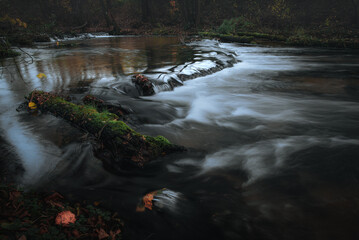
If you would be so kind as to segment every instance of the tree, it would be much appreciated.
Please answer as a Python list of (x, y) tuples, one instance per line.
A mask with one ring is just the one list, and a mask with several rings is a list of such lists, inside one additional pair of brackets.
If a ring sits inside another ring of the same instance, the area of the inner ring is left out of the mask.
[(141, 0), (142, 19), (142, 22), (153, 22), (153, 18), (151, 9), (152, 1), (150, 0)]
[(354, 19), (353, 19), (354, 24), (359, 24), (359, 0), (351, 0), (351, 2), (353, 6), (354, 15)]
[(105, 19), (108, 26), (109, 27), (113, 27), (112, 33), (116, 34), (120, 33), (120, 29), (114, 18), (114, 17), (111, 11), (112, 7), (112, 1), (110, 0), (99, 0), (100, 2)]
[(199, 0), (178, 0), (180, 6), (181, 12), (182, 13), (186, 24), (188, 28), (193, 27), (193, 26), (198, 27), (200, 23), (200, 11), (201, 1)]

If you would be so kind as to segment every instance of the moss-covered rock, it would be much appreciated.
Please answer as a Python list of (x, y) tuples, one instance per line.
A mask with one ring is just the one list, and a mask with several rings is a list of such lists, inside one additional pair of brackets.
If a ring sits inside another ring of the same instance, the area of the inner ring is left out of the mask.
[(96, 136), (103, 146), (103, 150), (110, 151), (113, 159), (112, 164), (118, 164), (122, 165), (125, 162), (141, 167), (147, 162), (160, 156), (168, 154), (177, 151), (183, 151), (184, 148), (170, 143), (167, 139), (161, 136), (155, 137), (146, 136), (138, 133), (132, 129), (122, 121), (120, 121), (118, 115), (106, 111), (100, 112), (93, 106), (83, 105), (79, 105), (69, 102), (58, 96), (51, 93), (40, 91), (33, 91), (30, 95), (28, 99), (35, 102), (40, 110), (50, 112), (56, 116), (62, 117), (77, 126)]

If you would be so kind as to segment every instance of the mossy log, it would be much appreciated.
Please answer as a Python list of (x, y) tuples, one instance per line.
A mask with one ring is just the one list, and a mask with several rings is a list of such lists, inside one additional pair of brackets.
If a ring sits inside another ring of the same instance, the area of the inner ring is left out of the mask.
[(122, 121), (120, 121), (118, 116), (107, 111), (99, 112), (94, 106), (82, 105), (77, 105), (66, 100), (54, 94), (35, 90), (30, 94), (29, 99), (36, 103), (40, 110), (49, 112), (64, 119), (96, 136), (103, 146), (103, 151), (110, 151), (112, 156), (112, 160), (109, 164), (117, 164), (121, 166), (125, 163), (129, 163), (141, 167), (147, 162), (158, 157), (174, 152), (186, 150), (183, 147), (172, 144), (167, 139), (162, 136), (153, 137), (140, 134), (132, 129)]
[(116, 115), (121, 118), (125, 117), (124, 116), (129, 114), (132, 113), (132, 110), (128, 108), (126, 108), (119, 104), (115, 104), (117, 105), (107, 103), (103, 100), (92, 95), (86, 95), (82, 100), (85, 105), (88, 105), (96, 107), (96, 109), (100, 112), (107, 111)]

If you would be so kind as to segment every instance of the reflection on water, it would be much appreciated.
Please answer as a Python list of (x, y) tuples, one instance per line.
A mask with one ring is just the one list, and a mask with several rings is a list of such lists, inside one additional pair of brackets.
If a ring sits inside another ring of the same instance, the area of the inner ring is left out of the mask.
[[(19, 173), (18, 181), (42, 189), (54, 189), (62, 192), (75, 200), (85, 198), (91, 201), (100, 200), (106, 206), (119, 211), (126, 223), (125, 236), (130, 239), (355, 239), (359, 234), (357, 227), (359, 212), (359, 130), (357, 126), (359, 121), (359, 52), (294, 48), (271, 48), (220, 43), (206, 40), (181, 46), (177, 38), (147, 37), (123, 37), (82, 40), (80, 47), (58, 49), (43, 45), (27, 50), (35, 59), (32, 65), (25, 56), (1, 61), (0, 102), (1, 149), (24, 167), (24, 174)], [(15, 109), (22, 101), (24, 96), (34, 88), (71, 93), (72, 98), (77, 102), (84, 94), (92, 93), (110, 101), (119, 102), (133, 111), (131, 124), (141, 133), (153, 135), (164, 135), (172, 141), (187, 147), (188, 152), (168, 156), (154, 161), (141, 170), (125, 170), (117, 175), (108, 172), (92, 154), (91, 137), (58, 118), (46, 114), (30, 115), (24, 112), (17, 113)], [(179, 81), (182, 73), (192, 77), (219, 66), (222, 71), (188, 81), (173, 91), (162, 91), (151, 97), (138, 97), (130, 80), (131, 74), (144, 73), (159, 82), (174, 79)], [(167, 193), (157, 198), (158, 209), (141, 213), (135, 212), (138, 201), (144, 194), (167, 187)], [(46, 74), (46, 79), (35, 78), (40, 71)], [(2, 160), (1, 166), (13, 167)]]

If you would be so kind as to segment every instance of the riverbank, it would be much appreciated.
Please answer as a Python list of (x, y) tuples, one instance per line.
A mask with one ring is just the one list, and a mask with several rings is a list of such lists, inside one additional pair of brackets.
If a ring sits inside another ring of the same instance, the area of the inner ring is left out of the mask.
[(28, 239), (49, 240), (80, 239), (121, 239), (121, 232), (124, 224), (120, 218), (118, 218), (117, 213), (108, 211), (99, 207), (100, 202), (88, 203), (84, 202), (80, 203), (73, 203), (66, 199), (60, 194), (56, 192), (51, 193), (25, 192), (15, 185), (0, 183), (0, 238), (6, 240), (24, 240)]
[[(232, 33), (219, 33), (215, 31), (198, 31), (194, 29), (187, 31), (182, 31), (177, 28), (162, 27), (160, 28), (150, 28), (135, 29), (126, 29), (120, 32), (121, 35), (152, 36), (179, 36), (182, 42), (191, 41), (194, 39), (202, 38), (217, 39), (223, 42), (233, 42), (249, 44), (303, 47), (335, 48), (348, 49), (359, 49), (359, 33), (357, 34), (342, 36), (336, 34), (319, 37), (314, 35), (301, 33), (301, 34), (291, 33), (271, 33), (247, 31)], [(56, 33), (19, 33), (7, 36), (4, 37), (1, 45), (0, 46), (0, 58), (13, 57), (18, 56), (20, 53), (16, 50), (14, 46), (19, 47), (31, 47), (34, 43), (43, 42), (60, 41), (68, 39), (72, 39), (95, 36), (100, 33), (107, 33), (102, 31), (108, 29), (100, 29), (100, 32), (72, 32), (60, 31)], [(60, 43), (57, 47), (63, 47)]]
[(288, 36), (271, 34), (254, 32), (239, 32), (235, 34), (222, 34), (214, 32), (199, 32), (200, 36), (205, 38), (218, 39), (224, 42), (236, 42), (240, 43), (261, 44), (266, 44), (270, 43), (279, 45), (283, 45), (301, 47), (310, 47), (333, 48), (346, 48), (359, 49), (359, 38), (319, 38), (314, 36), (308, 35), (292, 35)]

